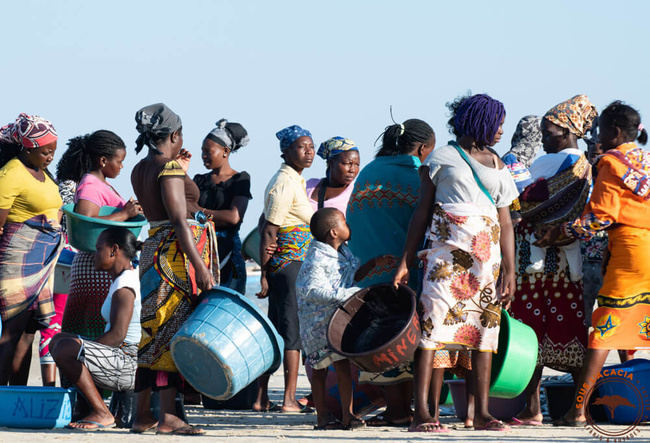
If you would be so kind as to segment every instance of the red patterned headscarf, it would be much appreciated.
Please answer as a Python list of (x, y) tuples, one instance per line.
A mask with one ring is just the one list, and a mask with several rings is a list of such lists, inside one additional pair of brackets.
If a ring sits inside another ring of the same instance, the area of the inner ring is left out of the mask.
[(21, 113), (14, 123), (6, 125), (0, 129), (0, 140), (5, 142), (22, 145), (25, 148), (38, 148), (50, 144), (58, 139), (57, 133), (51, 122), (39, 116), (35, 115), (31, 116), (24, 113)]
[(596, 108), (586, 95), (577, 95), (572, 98), (557, 105), (547, 112), (544, 117), (553, 123), (568, 130), (579, 138), (583, 138), (592, 126), (594, 121), (598, 115)]

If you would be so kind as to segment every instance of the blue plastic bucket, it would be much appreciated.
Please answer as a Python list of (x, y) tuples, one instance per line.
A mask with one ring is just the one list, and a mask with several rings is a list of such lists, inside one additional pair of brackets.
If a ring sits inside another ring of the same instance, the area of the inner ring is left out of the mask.
[(0, 386), (0, 426), (18, 428), (42, 429), (47, 428), (63, 428), (71, 422), (74, 389), (67, 389), (52, 387), (20, 386)]
[(216, 287), (203, 293), (199, 305), (171, 341), (171, 355), (179, 371), (188, 382), (202, 394), (217, 400), (228, 400), (264, 373), (274, 373), (281, 366), (284, 347), (284, 342), (266, 316), (249, 300), (235, 291), (225, 287)]
[(595, 384), (599, 392), (592, 395), (592, 401), (603, 405), (609, 422), (622, 425), (637, 424), (642, 421), (650, 421), (649, 395), (650, 391), (650, 361), (645, 359), (633, 359), (621, 364), (613, 365), (604, 367), (600, 374), (603, 377), (598, 379)]
[[(129, 229), (137, 238), (143, 227), (148, 223), (144, 216), (140, 215), (126, 221), (122, 222), (106, 220), (82, 215), (74, 212), (74, 204), (67, 204), (62, 207), (62, 211), (66, 214), (66, 219), (69, 243), (74, 247), (85, 252), (95, 252), (96, 241), (102, 231), (108, 228), (117, 226)], [(104, 216), (112, 214), (122, 209), (110, 206), (105, 206), (100, 208), (99, 215)]]

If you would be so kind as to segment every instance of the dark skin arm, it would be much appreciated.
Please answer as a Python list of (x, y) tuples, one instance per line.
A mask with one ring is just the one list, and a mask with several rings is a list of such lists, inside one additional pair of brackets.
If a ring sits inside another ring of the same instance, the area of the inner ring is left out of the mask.
[(429, 168), (426, 166), (420, 166), (419, 173), (421, 182), (417, 204), (410, 221), (404, 250), (393, 279), (393, 284), (397, 287), (399, 283), (407, 284), (409, 277), (409, 268), (415, 259), (415, 255), (418, 249), (422, 244), (425, 232), (431, 220), (435, 199), (436, 188), (429, 177)]
[(75, 206), (75, 212), (85, 216), (107, 220), (116, 221), (125, 221), (139, 214), (142, 214), (142, 210), (137, 201), (130, 199), (121, 210), (112, 214), (104, 216), (98, 216), (100, 207), (94, 203), (84, 199), (80, 199)]
[(203, 209), (204, 213), (212, 216), (214, 224), (218, 228), (230, 228), (235, 226), (242, 221), (248, 205), (249, 199), (242, 196), (235, 196), (233, 200), (231, 207), (227, 209), (219, 210), (215, 210)]
[(119, 347), (124, 342), (133, 313), (135, 293), (131, 288), (120, 288), (113, 294), (110, 317), (111, 329), (97, 338), (96, 342), (113, 347)]
[(195, 247), (192, 234), (186, 220), (186, 215), (187, 211), (186, 204), (184, 184), (182, 178), (172, 177), (167, 177), (160, 180), (162, 198), (166, 211), (173, 226), (180, 245), (181, 249), (188, 257), (195, 270), (196, 283), (199, 289), (204, 290), (210, 289), (217, 284)]
[(6, 222), (10, 209), (0, 209), (0, 235), (4, 234), (3, 233), (3, 229), (4, 225)]
[(501, 282), (498, 289), (499, 293), (499, 301), (508, 305), (513, 297), (516, 287), (514, 231), (511, 217), (509, 207), (497, 208), (499, 221), (501, 229), (500, 242), (502, 258), (501, 263)]
[(261, 237), (259, 249), (261, 260), (261, 277), (260, 275), (261, 290), (256, 294), (258, 298), (266, 298), (268, 295), (268, 278), (267, 280), (269, 263), (271, 256), (268, 252), (269, 247), (275, 244), (279, 226), (265, 220), (261, 230)]
[(362, 280), (376, 267), (380, 267), (393, 265), (396, 261), (394, 257), (390, 255), (384, 255), (380, 256), (374, 257), (360, 267), (355, 274), (354, 279), (355, 282), (358, 282)]

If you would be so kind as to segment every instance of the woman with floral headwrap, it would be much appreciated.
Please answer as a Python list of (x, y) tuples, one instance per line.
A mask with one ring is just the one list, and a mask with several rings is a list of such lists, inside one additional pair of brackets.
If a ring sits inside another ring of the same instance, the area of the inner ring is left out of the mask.
[[(650, 154), (635, 143), (647, 144), (648, 134), (641, 123), (641, 117), (638, 111), (620, 101), (615, 101), (604, 109), (599, 119), (599, 141), (605, 153), (597, 160), (596, 169), (597, 173), (591, 197), (584, 210), (577, 218), (555, 226), (541, 233), (539, 243), (541, 247), (553, 244), (558, 238), (565, 237), (587, 240), (600, 231), (607, 230), (609, 238), (608, 249), (610, 258), (606, 261), (603, 284), (598, 293), (598, 307), (592, 314), (593, 329), (589, 335), (588, 350), (579, 375), (576, 379), (576, 390), (572, 409), (553, 425), (560, 426), (581, 427), (586, 425), (585, 408), (597, 387), (597, 379), (611, 349), (647, 350), (650, 340), (650, 262), (647, 257), (650, 243)], [(639, 398), (635, 407), (640, 413), (643, 408), (643, 399)]]
[(241, 250), (242, 246), (239, 234), (239, 229), (243, 220), (249, 201), (252, 197), (250, 190), (250, 176), (246, 171), (238, 172), (231, 167), (229, 161), (230, 155), (248, 144), (250, 138), (245, 128), (240, 124), (221, 119), (216, 123), (216, 127), (204, 139), (201, 150), (203, 163), (212, 172), (195, 175), (193, 179), (200, 191), (199, 204), (207, 215), (211, 216), (217, 230), (221, 286), (226, 286), (244, 295), (246, 287), (246, 273), (245, 262)]
[(358, 148), (352, 140), (341, 137), (333, 137), (320, 144), (317, 154), (327, 162), (326, 176), (321, 179), (309, 179), (306, 184), (307, 195), (315, 211), (324, 207), (335, 207), (345, 214), (353, 188), (354, 181), (359, 173), (360, 159)]
[[(264, 215), (265, 220), (261, 230), (260, 252), (261, 262), (261, 291), (256, 295), (260, 298), (269, 297), (268, 316), (284, 340), (284, 392), (282, 412), (300, 411), (304, 409), (296, 400), (295, 396), (301, 349), (295, 283), (311, 239), (309, 223), (314, 211), (307, 197), (304, 179), (301, 174), (304, 169), (310, 167), (313, 161), (314, 149), (311, 133), (297, 125), (293, 125), (275, 133), (280, 142), (281, 156), (285, 162), (271, 179), (265, 190)], [(266, 410), (271, 406), (268, 397), (268, 376), (262, 376), (259, 380), (258, 398), (253, 406), (253, 410)], [(278, 243), (274, 255), (270, 256), (266, 252), (270, 245)]]
[[(415, 355), (414, 389), (415, 395), (415, 413), (410, 432), (446, 432), (439, 421), (437, 406), (444, 367), (472, 369), (467, 381), (476, 398), (473, 416), (469, 410), (465, 426), (473, 425), (476, 430), (503, 431), (510, 428), (489, 413), (488, 404), (492, 356), (497, 350), (502, 303), (507, 304), (515, 290), (514, 239), (509, 208), (517, 196), (517, 190), (508, 169), (491, 148), (501, 140), (506, 111), (502, 103), (484, 94), (467, 97), (460, 97), (448, 106), (452, 114), (448, 126), (457, 139), (431, 152), (421, 169), (421, 181), (418, 203), (410, 223), (404, 251), (393, 280), (395, 284), (408, 280), (410, 266), (424, 239), (424, 249), (417, 254), (424, 264), (423, 288), (420, 300), (421, 310), (422, 337)], [(435, 411), (428, 404), (429, 396), (433, 399)]]
[(163, 104), (159, 103), (142, 108), (136, 114), (136, 128), (140, 134), (136, 142), (136, 152), (140, 152), (144, 146), (148, 146), (148, 155), (133, 168), (131, 179), (134, 191), (150, 224), (149, 238), (144, 242), (139, 266), (141, 283), (142, 305), (141, 315), (142, 337), (138, 352), (138, 368), (135, 391), (139, 392), (136, 415), (132, 431), (143, 432), (157, 425), (149, 412), (151, 389), (160, 391), (160, 411), (157, 432), (161, 434), (201, 434), (202, 430), (188, 425), (177, 415), (174, 399), (177, 388), (183, 385), (170, 353), (170, 341), (195, 308), (200, 292), (211, 289), (219, 280), (219, 267), (214, 226), (200, 211), (198, 186), (185, 174), (191, 155), (182, 148), (183, 142), (181, 118)]
[[(57, 185), (47, 168), (52, 161), (57, 147), (57, 133), (50, 122), (38, 116), (31, 116), (23, 113), (19, 115), (15, 122), (0, 129), (0, 250), (0, 313), (3, 325), (0, 341), (0, 385), (6, 385), (10, 380), (10, 372), (28, 374), (31, 357), (31, 345), (36, 330), (46, 327), (54, 313), (53, 294), (54, 270), (62, 245), (60, 221), (60, 208), (62, 204)], [(17, 350), (18, 341), (26, 345)]]
[(585, 95), (578, 95), (555, 106), (544, 115), (541, 124), (543, 147), (547, 154), (537, 159), (529, 169), (535, 183), (526, 188), (520, 196), (522, 222), (516, 226), (517, 262), (517, 289), (512, 305), (513, 316), (531, 327), (536, 333), (539, 343), (537, 367), (525, 392), (527, 399), (527, 407), (510, 421), (511, 425), (541, 425), (542, 417), (539, 394), (542, 371), (545, 366), (561, 371), (571, 372), (575, 377), (583, 363), (587, 341), (587, 331), (584, 319), (582, 294), (583, 290), (582, 281), (572, 281), (566, 254), (558, 247), (573, 243), (575, 239), (562, 238), (544, 252), (542, 269), (534, 270), (531, 266), (531, 248), (536, 230), (577, 218), (582, 212), (588, 199), (591, 182), (591, 166), (583, 152), (578, 149), (577, 140), (586, 136), (597, 114), (596, 108)]

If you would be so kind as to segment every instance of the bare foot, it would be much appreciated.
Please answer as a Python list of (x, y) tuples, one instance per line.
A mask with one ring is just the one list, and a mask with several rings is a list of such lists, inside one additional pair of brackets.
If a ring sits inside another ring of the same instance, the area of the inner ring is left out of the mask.
[(282, 413), (283, 412), (298, 412), (302, 411), (305, 407), (303, 406), (294, 399), (293, 402), (288, 402), (283, 404), (281, 408)]
[(157, 429), (157, 433), (162, 434), (171, 434), (169, 433), (189, 435), (203, 434), (204, 430), (200, 428), (191, 426), (176, 416), (165, 412), (163, 420), (159, 421)]
[(152, 429), (158, 425), (158, 421), (157, 421), (151, 417), (147, 417), (147, 420), (135, 421), (134, 422), (131, 428), (131, 433), (143, 433), (147, 431)]

